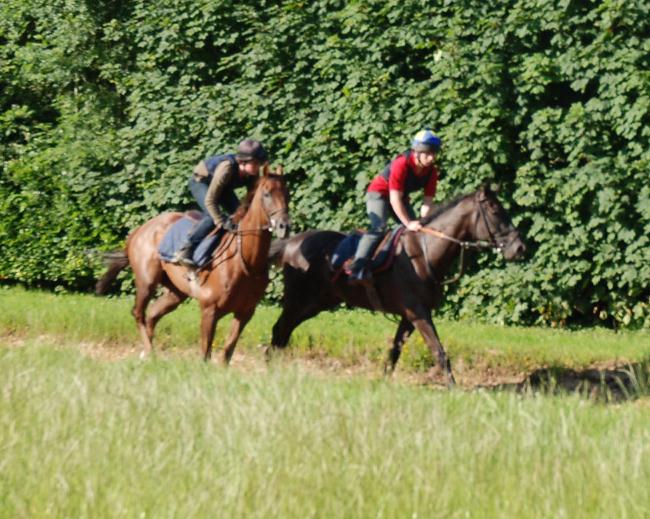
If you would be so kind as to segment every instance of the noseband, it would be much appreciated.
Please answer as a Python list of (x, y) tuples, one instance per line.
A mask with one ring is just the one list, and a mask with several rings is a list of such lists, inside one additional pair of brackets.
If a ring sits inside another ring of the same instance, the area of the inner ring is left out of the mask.
[(285, 208), (278, 208), (270, 212), (268, 212), (262, 205), (262, 209), (263, 209), (270, 224), (264, 226), (244, 229), (237, 228), (236, 230), (230, 232), (237, 235), (239, 237), (245, 234), (256, 233), (262, 231), (267, 231), (272, 232), (275, 228), (278, 222), (272, 218), (278, 213), (286, 212)]
[[(513, 241), (517, 239), (517, 232), (508, 231), (500, 233), (494, 232), (491, 227), (483, 204), (484, 200), (478, 200), (478, 206), (490, 239), (486, 246), (482, 246), (486, 248), (491, 248), (496, 252), (502, 251), (508, 247)], [(513, 236), (507, 241), (503, 240), (512, 234)], [(478, 241), (476, 243), (484, 243), (486, 242)]]
[(274, 230), (277, 224), (277, 221), (273, 219), (273, 216), (278, 213), (286, 212), (284, 208), (280, 208), (268, 213), (267, 212), (267, 217), (270, 223), (266, 228), (267, 229), (271, 232)]

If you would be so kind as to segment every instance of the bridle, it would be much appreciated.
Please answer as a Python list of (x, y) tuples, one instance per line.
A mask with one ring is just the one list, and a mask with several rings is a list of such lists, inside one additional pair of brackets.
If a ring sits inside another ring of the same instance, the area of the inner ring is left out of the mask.
[(232, 231), (226, 231), (239, 236), (247, 234), (251, 234), (266, 231), (273, 232), (276, 227), (278, 222), (272, 218), (275, 214), (287, 211), (283, 208), (278, 208), (273, 211), (267, 212), (265, 208), (264, 211), (270, 224), (264, 226), (242, 229), (238, 228)]
[(264, 208), (269, 224), (267, 225), (253, 228), (243, 229), (238, 228), (234, 231), (226, 231), (236, 235), (237, 241), (237, 247), (242, 267), (246, 275), (251, 275), (243, 256), (242, 247), (241, 243), (243, 234), (254, 234), (266, 231), (272, 233), (278, 223), (271, 217), (278, 213), (286, 210), (283, 208), (279, 208), (269, 213)]
[(516, 235), (506, 242), (502, 240), (512, 232), (510, 231), (499, 233), (494, 232), (491, 227), (483, 204), (485, 200), (477, 199), (480, 214), (482, 218), (489, 237), (489, 241), (483, 240), (474, 240), (472, 241), (460, 240), (439, 230), (426, 227), (422, 227), (420, 231), (451, 242), (460, 246), (460, 269), (456, 276), (447, 280), (441, 281), (441, 284), (449, 284), (457, 282), (463, 274), (465, 263), (464, 259), (465, 251), (469, 249), (481, 250), (482, 249), (491, 249), (496, 253), (502, 251), (510, 245), (517, 237)]
[(496, 252), (502, 251), (516, 239), (516, 236), (505, 242), (502, 240), (512, 232), (510, 231), (499, 233), (494, 232), (491, 227), (483, 205), (484, 201), (479, 199), (478, 202), (479, 211), (489, 236), (489, 240), (475, 240), (471, 241), (461, 240), (448, 235), (439, 230), (426, 227), (422, 227), (420, 231), (457, 244), (461, 247), (461, 250), (472, 249), (492, 249)]
[[(499, 233), (493, 232), (486, 214), (486, 211), (483, 205), (484, 200), (478, 200), (479, 210), (483, 219), (484, 224), (487, 230), (490, 240), (488, 247), (490, 247), (496, 252), (504, 251), (511, 243), (517, 239), (519, 233), (510, 230)], [(504, 240), (512, 235), (507, 241)]]

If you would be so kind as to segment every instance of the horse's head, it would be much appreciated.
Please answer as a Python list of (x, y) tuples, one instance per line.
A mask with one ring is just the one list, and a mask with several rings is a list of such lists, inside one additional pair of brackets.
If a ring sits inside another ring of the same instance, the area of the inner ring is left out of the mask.
[(514, 260), (522, 257), (526, 251), (526, 247), (518, 230), (514, 227), (508, 214), (497, 198), (496, 194), (489, 186), (485, 185), (473, 195), (476, 208), (474, 215), (473, 235), (473, 239), (486, 241), (501, 252), (506, 260)]
[(290, 223), (288, 211), (289, 196), (283, 171), (281, 166), (278, 166), (274, 174), (269, 173), (267, 164), (266, 165), (256, 191), (261, 198), (261, 205), (267, 216), (269, 221), (270, 230), (275, 232), (278, 238), (282, 239), (288, 237), (290, 230)]

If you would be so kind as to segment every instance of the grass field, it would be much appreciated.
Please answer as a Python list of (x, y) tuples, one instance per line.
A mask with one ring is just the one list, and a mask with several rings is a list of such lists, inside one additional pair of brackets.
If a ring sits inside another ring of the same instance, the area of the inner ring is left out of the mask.
[(160, 355), (145, 362), (137, 360), (138, 339), (130, 313), (131, 299), (103, 299), (80, 295), (59, 295), (0, 288), (0, 518), (67, 517), (321, 517), (325, 518), (500, 517), (650, 517), (650, 406), (648, 376), (650, 337), (647, 331), (616, 333), (605, 330), (575, 331), (503, 327), (442, 321), (437, 326), (462, 382), (484, 381), (483, 373), (519, 374), (546, 367), (581, 370), (632, 363), (637, 366), (638, 383), (624, 399), (593, 399), (589, 394), (527, 389), (512, 391), (476, 388), (482, 384), (466, 383), (451, 391), (420, 383), (431, 358), (419, 338), (412, 339), (393, 379), (380, 378), (381, 363), (395, 324), (370, 313), (345, 311), (320, 316), (298, 329), (289, 353), (267, 366), (256, 345), (267, 341), (278, 309), (260, 307), (241, 341), (231, 369), (198, 361), (198, 309), (187, 303), (160, 324)]
[[(482, 371), (496, 370), (517, 372), (556, 366), (579, 369), (601, 364), (646, 363), (650, 358), (650, 330), (614, 332), (603, 328), (575, 331), (535, 328), (504, 327), (468, 322), (455, 322), (434, 319), (441, 339), (457, 371), (469, 370)], [(85, 295), (63, 295), (12, 288), (0, 289), (0, 332), (30, 338), (46, 335), (70, 342), (96, 342), (106, 344), (139, 345), (139, 338), (130, 310), (134, 299), (130, 297), (109, 299)], [(366, 361), (382, 363), (397, 325), (381, 315), (359, 310), (343, 310), (331, 313), (324, 313), (296, 328), (289, 349), (298, 354), (330, 356), (347, 365)], [(190, 301), (163, 319), (157, 329), (156, 344), (159, 349), (189, 350), (199, 356), (199, 312), (195, 301)], [(278, 308), (260, 306), (240, 339), (238, 349), (253, 351), (258, 345), (270, 342), (271, 329), (280, 312)], [(398, 368), (404, 370), (426, 370), (432, 361), (430, 352), (417, 333), (407, 344)], [(225, 318), (218, 324), (215, 348), (219, 347), (228, 329), (230, 318)]]
[(260, 374), (225, 369), (189, 359), (103, 362), (88, 358), (71, 349), (59, 349), (30, 341), (21, 347), (0, 347), (0, 517), (321, 517), (325, 518), (364, 517), (647, 517), (650, 510), (650, 409), (644, 400), (612, 406), (598, 405), (575, 396), (551, 396), (484, 391), (440, 391), (394, 382), (314, 377), (298, 369), (277, 367)]

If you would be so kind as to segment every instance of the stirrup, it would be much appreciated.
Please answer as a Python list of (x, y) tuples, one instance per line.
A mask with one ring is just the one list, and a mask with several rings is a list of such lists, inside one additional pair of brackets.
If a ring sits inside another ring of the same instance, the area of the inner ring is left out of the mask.
[(189, 268), (194, 268), (198, 266), (196, 264), (191, 257), (183, 257), (178, 260), (177, 264), (188, 267)]
[(362, 268), (355, 272), (353, 271), (350, 275), (348, 279), (348, 283), (352, 285), (365, 286), (371, 286), (373, 283), (373, 279), (372, 274), (366, 267), (362, 267)]
[(191, 283), (196, 282), (198, 279), (197, 273), (197, 269), (193, 268), (188, 268), (187, 272), (186, 272), (185, 276), (188, 282)]
[(188, 266), (196, 266), (192, 258), (192, 250), (187, 247), (183, 247), (176, 251), (173, 257), (171, 258), (170, 263), (177, 265)]

